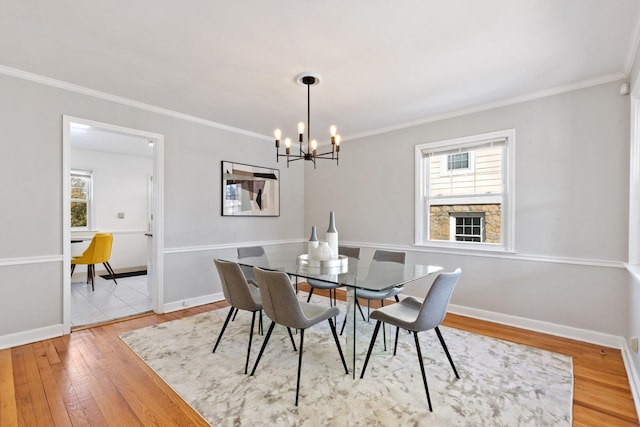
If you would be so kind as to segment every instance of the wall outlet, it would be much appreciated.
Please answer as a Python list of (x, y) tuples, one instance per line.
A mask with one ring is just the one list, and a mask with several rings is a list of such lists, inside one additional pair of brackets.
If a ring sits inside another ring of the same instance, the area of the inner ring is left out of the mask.
[(629, 340), (629, 346), (631, 350), (635, 353), (638, 353), (638, 337), (630, 337)]
[(125, 213), (123, 212), (118, 212), (117, 214), (117, 218), (122, 219), (126, 218), (125, 217)]

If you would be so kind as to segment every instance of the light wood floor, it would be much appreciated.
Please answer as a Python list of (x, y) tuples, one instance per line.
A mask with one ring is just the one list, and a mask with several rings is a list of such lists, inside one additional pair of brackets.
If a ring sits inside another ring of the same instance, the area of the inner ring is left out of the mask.
[[(120, 427), (142, 425), (208, 425), (193, 410), (140, 360), (118, 337), (119, 333), (224, 307), (226, 303), (220, 302), (164, 315), (149, 315), (128, 320), (76, 331), (70, 335), (0, 351), (0, 427), (23, 426), (111, 425)], [(549, 350), (574, 357), (574, 389), (573, 420), (575, 426), (626, 426), (639, 425), (620, 351), (612, 349), (449, 314), (444, 325)]]

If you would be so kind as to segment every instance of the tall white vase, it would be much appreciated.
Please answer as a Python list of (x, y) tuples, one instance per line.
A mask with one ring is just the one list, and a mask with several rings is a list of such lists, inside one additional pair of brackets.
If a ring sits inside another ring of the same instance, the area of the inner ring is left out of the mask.
[(329, 227), (326, 233), (326, 239), (328, 244), (332, 251), (334, 259), (338, 257), (338, 232), (335, 225), (335, 214), (332, 210), (330, 213), (330, 218)]

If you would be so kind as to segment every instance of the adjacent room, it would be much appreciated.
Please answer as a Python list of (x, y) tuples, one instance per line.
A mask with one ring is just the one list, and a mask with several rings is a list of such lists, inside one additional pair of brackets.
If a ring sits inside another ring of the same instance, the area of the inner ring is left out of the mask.
[(639, 425), (640, 249), (640, 4), (637, 0), (407, 1), (153, 2), (0, 1), (0, 191), (4, 205), (0, 225), (0, 425), (293, 425), (566, 426)]

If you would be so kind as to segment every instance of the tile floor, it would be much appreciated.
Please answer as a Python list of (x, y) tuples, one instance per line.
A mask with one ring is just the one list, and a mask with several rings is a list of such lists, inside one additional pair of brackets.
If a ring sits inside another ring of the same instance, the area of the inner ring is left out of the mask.
[(71, 326), (78, 326), (104, 322), (145, 312), (152, 309), (152, 302), (147, 290), (147, 276), (136, 276), (117, 279), (117, 285), (111, 280), (107, 280), (98, 276), (95, 280), (95, 291), (91, 290), (91, 285), (86, 283), (86, 274), (77, 274), (72, 278), (71, 287)]

